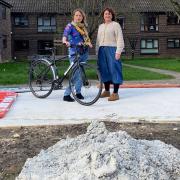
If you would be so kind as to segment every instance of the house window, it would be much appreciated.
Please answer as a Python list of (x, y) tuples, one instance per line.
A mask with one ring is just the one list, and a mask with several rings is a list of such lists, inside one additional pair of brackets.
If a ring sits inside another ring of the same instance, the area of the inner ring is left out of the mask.
[(38, 32), (56, 32), (56, 22), (55, 17), (50, 17), (46, 16), (48, 17), (38, 17)]
[(29, 41), (27, 40), (15, 40), (14, 43), (15, 51), (22, 51), (30, 49), (29, 48)]
[(122, 29), (125, 29), (125, 17), (119, 17), (118, 16), (117, 21), (121, 26)]
[(15, 16), (14, 19), (14, 25), (17, 26), (24, 27), (28, 26), (28, 17), (26, 16)]
[(159, 48), (158, 41), (157, 39), (156, 39), (142, 39), (141, 42), (141, 54), (158, 54), (159, 53), (159, 49), (158, 46)]
[(167, 24), (170, 25), (176, 25), (180, 24), (180, 16), (179, 18), (176, 14), (172, 13), (168, 13), (167, 18)]
[(2, 6), (2, 19), (6, 19), (6, 7), (4, 6)]
[(170, 48), (180, 48), (180, 39), (168, 39), (167, 42), (167, 47)]
[(141, 16), (141, 31), (152, 32), (157, 31), (159, 30), (158, 23), (159, 25), (158, 20), (158, 16), (153, 14), (145, 14)]
[(46, 40), (48, 41), (44, 40), (39, 40), (38, 43), (38, 54), (43, 55), (51, 54), (50, 51), (48, 51), (44, 48), (49, 47), (53, 47), (53, 41), (51, 40)]
[(3, 49), (6, 49), (7, 47), (7, 35), (3, 35), (3, 40), (2, 38), (3, 44)]

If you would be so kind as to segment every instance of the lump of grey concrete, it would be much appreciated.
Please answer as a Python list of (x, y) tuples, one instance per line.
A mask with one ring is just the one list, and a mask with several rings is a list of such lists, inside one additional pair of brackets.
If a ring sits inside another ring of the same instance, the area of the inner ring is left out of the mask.
[(88, 128), (86, 134), (73, 138), (62, 140), (46, 150), (42, 150), (39, 155), (36, 156), (27, 160), (20, 174), (15, 180), (90, 180), (180, 180), (180, 151), (172, 146), (164, 143), (158, 140), (152, 141), (134, 139), (124, 131), (114, 132), (108, 132), (103, 123), (93, 122)]

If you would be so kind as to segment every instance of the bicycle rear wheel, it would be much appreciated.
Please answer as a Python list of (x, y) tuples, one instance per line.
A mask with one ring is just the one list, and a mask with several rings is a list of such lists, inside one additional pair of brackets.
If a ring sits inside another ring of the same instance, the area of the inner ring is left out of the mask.
[(54, 83), (53, 84), (55, 75), (53, 69), (53, 68), (47, 60), (38, 60), (34, 62), (33, 62), (30, 69), (29, 76), (29, 87), (34, 96), (38, 97), (39, 98), (45, 98), (50, 95), (53, 89)]
[[(71, 90), (73, 96), (76, 101), (81, 104), (84, 105), (88, 106), (94, 104), (99, 98), (101, 94), (102, 90), (102, 83), (99, 71), (98, 70), (96, 66), (90, 65), (86, 63), (81, 63), (81, 65), (80, 66), (75, 68), (72, 72), (69, 79), (69, 83)], [(78, 94), (81, 93), (84, 98), (82, 99), (80, 99), (75, 95)]]

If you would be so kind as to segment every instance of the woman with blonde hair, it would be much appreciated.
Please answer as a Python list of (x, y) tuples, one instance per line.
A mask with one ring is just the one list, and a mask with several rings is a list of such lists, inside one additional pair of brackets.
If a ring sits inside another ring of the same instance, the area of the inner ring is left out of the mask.
[[(118, 91), (119, 87), (119, 85), (123, 83), (122, 68), (121, 59), (120, 61), (122, 51), (124, 47), (124, 43), (122, 31), (119, 23), (115, 22), (115, 14), (111, 8), (107, 8), (102, 12), (103, 20), (104, 18), (104, 23), (99, 26), (96, 44), (96, 49), (98, 56), (98, 64), (101, 75), (101, 77), (105, 87), (105, 91), (101, 94), (101, 98), (108, 97), (108, 101), (114, 101), (119, 99)], [(114, 90), (112, 94), (110, 94), (110, 84), (113, 84), (114, 88)]]
[[(68, 47), (69, 57), (70, 63), (72, 63), (75, 59), (75, 57), (76, 49), (80, 55), (80, 62), (86, 62), (88, 58), (88, 47), (92, 47), (91, 41), (88, 34), (87, 29), (86, 15), (82, 9), (75, 9), (73, 13), (72, 22), (67, 24), (67, 26), (65, 27), (62, 40), (64, 44)], [(70, 87), (67, 87), (65, 91), (63, 99), (65, 101), (72, 102), (75, 100), (70, 96), (71, 92)], [(85, 99), (84, 98), (81, 93), (81, 82), (77, 81), (75, 86), (76, 88), (76, 94), (77, 98), (81, 99)], [(81, 47), (77, 47), (79, 48), (74, 47), (77, 45), (84, 45)]]

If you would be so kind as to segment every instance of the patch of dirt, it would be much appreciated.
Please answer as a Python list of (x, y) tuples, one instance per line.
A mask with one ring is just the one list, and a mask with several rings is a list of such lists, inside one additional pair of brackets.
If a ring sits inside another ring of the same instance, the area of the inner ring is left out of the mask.
[[(46, 149), (53, 145), (61, 139), (68, 137), (75, 137), (81, 134), (86, 133), (86, 129), (89, 124), (83, 124), (79, 125), (53, 126), (29, 127), (5, 128), (0, 128), (0, 180), (14, 180), (15, 178), (20, 172), (27, 158), (31, 158), (38, 154), (42, 149)], [(121, 123), (105, 122), (106, 126), (109, 131), (114, 131), (123, 130), (130, 134), (133, 137), (137, 139), (142, 139), (153, 140), (157, 139), (174, 146), (180, 150), (180, 124), (172, 124), (138, 123)]]

